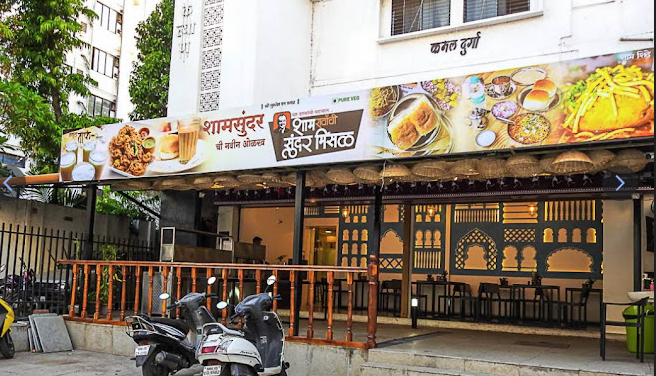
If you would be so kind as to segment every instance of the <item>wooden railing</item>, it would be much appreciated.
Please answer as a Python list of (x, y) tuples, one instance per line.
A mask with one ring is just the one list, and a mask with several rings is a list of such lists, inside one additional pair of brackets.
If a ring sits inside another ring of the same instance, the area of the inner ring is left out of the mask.
[[(217, 294), (221, 299), (206, 299), (207, 307), (216, 315), (220, 315), (222, 323), (227, 324), (228, 310), (217, 311), (214, 306), (218, 300), (236, 304), (246, 296), (264, 291), (267, 277), (274, 274), (278, 280), (272, 287), (272, 294), (281, 294), (282, 301), (274, 301), (273, 310), (279, 312), (283, 321), (288, 317), (289, 325), (287, 340), (292, 341), (327, 344), (348, 347), (371, 348), (376, 347), (376, 329), (378, 276), (377, 259), (371, 255), (368, 268), (292, 265), (176, 263), (156, 262), (58, 260), (60, 265), (72, 265), (71, 292), (67, 319), (98, 323), (124, 325), (125, 316), (141, 314), (180, 317), (180, 311), (166, 312), (166, 305), (158, 301), (158, 292), (167, 291), (177, 300), (190, 291), (204, 291)], [(353, 324), (355, 294), (354, 285), (357, 274), (366, 274), (367, 280), (356, 280), (367, 285), (366, 333), (356, 333)], [(335, 293), (346, 297), (345, 331), (335, 335)], [(316, 320), (322, 320), (325, 316), (325, 335), (318, 335)], [(206, 286), (206, 281), (214, 275), (218, 283)], [(300, 318), (296, 313), (296, 303), (301, 300)], [(299, 329), (301, 320), (306, 320), (306, 329)], [(155, 279), (161, 280), (161, 289), (156, 288)], [(134, 291), (134, 296), (128, 296), (127, 291)], [(341, 284), (336, 287), (336, 280)]]

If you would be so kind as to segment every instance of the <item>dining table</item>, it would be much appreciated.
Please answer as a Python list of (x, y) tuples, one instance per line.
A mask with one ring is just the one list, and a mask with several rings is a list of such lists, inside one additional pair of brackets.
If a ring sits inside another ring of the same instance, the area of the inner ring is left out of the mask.
[[(516, 307), (517, 319), (526, 320), (527, 303), (526, 296), (526, 290), (534, 290), (533, 296), (537, 296), (538, 292), (549, 295), (547, 301), (551, 304), (557, 304), (560, 302), (561, 294), (560, 286), (552, 285), (524, 284), (513, 284), (511, 291), (511, 298), (517, 302)], [(548, 320), (551, 321), (553, 317), (552, 309), (551, 305), (547, 311)], [(556, 299), (554, 301), (554, 294), (556, 295)]]

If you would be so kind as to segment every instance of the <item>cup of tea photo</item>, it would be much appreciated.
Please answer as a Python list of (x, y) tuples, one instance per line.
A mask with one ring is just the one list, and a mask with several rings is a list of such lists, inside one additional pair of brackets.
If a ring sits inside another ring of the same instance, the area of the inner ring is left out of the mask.
[(187, 119), (182, 119), (178, 121), (178, 130), (179, 152), (179, 162), (182, 164), (186, 164), (195, 156), (200, 132), (200, 118), (189, 118)]

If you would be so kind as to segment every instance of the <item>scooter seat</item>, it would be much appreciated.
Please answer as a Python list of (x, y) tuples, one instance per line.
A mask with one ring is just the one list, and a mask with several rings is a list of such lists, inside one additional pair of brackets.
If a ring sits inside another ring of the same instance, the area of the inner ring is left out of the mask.
[(157, 323), (169, 326), (174, 328), (185, 334), (189, 332), (189, 329), (185, 323), (179, 320), (167, 318), (165, 317), (149, 317), (146, 319), (154, 323)]

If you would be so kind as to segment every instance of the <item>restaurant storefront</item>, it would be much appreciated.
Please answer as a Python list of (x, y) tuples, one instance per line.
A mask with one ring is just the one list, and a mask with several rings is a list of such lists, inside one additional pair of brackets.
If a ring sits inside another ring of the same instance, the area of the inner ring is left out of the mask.
[[(300, 317), (313, 317), (315, 302), (330, 318), (346, 309), (349, 322), (361, 312), (371, 324), (367, 346), (374, 346), (376, 316), (439, 318), (580, 327), (599, 320), (599, 300), (622, 301), (628, 291), (642, 291), (645, 241), (644, 194), (653, 201), (653, 165), (648, 152), (653, 145), (653, 49), (643, 49), (550, 64), (507, 69), (467, 76), (380, 87), (371, 90), (185, 116), (121, 123), (64, 132), (59, 176), (62, 183), (109, 184), (115, 189), (201, 190), (212, 205), (238, 207), (220, 220), (216, 230), (240, 243), (260, 238), (267, 249), (264, 260), (286, 278), (291, 294), (281, 307), (290, 309), (290, 335), (298, 338)], [(238, 278), (239, 290), (244, 292), (244, 278), (258, 279), (237, 264), (234, 276), (228, 268), (223, 271), (225, 297), (244, 297), (234, 291), (227, 292), (229, 278)], [(199, 231), (198, 214), (207, 208), (197, 201), (193, 211), (172, 204), (173, 211), (194, 212), (189, 228)], [(151, 296), (153, 266), (135, 265), (136, 273), (147, 266)], [(192, 288), (199, 277), (191, 264)], [(174, 272), (158, 264), (164, 277)], [(207, 275), (220, 265), (207, 264)], [(295, 273), (289, 266), (308, 265)]]
[[(223, 12), (223, 2), (205, 1), (200, 13), (177, 4), (175, 42), (183, 46), (173, 54), (170, 113), (171, 117), (121, 123), (63, 133), (60, 173), (53, 177), (62, 184), (111, 185), (114, 190), (154, 190), (163, 192), (162, 225), (190, 229), (200, 236), (222, 235), (246, 244), (259, 237), (267, 252), (247, 264), (154, 262), (149, 264), (69, 260), (79, 292), (71, 297), (69, 320), (116, 323), (129, 313), (119, 290), (106, 316), (99, 315), (101, 301), (87, 301), (87, 292), (104, 270), (119, 270), (135, 277), (134, 312), (159, 313), (161, 306), (153, 305), (155, 275), (177, 295), (196, 288), (210, 275), (219, 275), (218, 296), (235, 301), (260, 289), (268, 272), (280, 277), (275, 292), (285, 296), (279, 305), (292, 341), (365, 348), (376, 347), (377, 322), (411, 325), (413, 316), (421, 319), (420, 325), (436, 325), (447, 320), (477, 329), (479, 323), (494, 323), (503, 332), (525, 325), (551, 328), (556, 334), (585, 335), (600, 322), (600, 302), (625, 302), (629, 292), (649, 290), (645, 282), (653, 278), (653, 185), (653, 41), (596, 48), (588, 39), (563, 52), (563, 36), (548, 32), (540, 17), (558, 13), (561, 2), (530, 1), (532, 7), (514, 33), (516, 49), (499, 58), (498, 47), (510, 31), (485, 24), (482, 32), (452, 29), (457, 37), (434, 41), (434, 34), (381, 35), (373, 53), (354, 40), (347, 44), (375, 63), (367, 68), (310, 48), (313, 62), (296, 66), (297, 76), (280, 50), (253, 56), (253, 66), (229, 59), (258, 50), (250, 45), (237, 49), (228, 30), (244, 27), (229, 23), (223, 40), (222, 16), (204, 20), (203, 14)], [(309, 26), (314, 41), (329, 51), (348, 37), (341, 32), (332, 37), (325, 29), (345, 12), (330, 13), (343, 1), (310, 4), (320, 21)], [(590, 7), (579, 4), (568, 15), (584, 21)], [(543, 30), (548, 50), (528, 42)], [(256, 18), (282, 10), (259, 4)], [(204, 25), (207, 33), (189, 33), (194, 22)], [(608, 309), (608, 318), (621, 319), (621, 309)], [(49, 182), (44, 176), (26, 181), (35, 184)], [(260, 31), (262, 49), (271, 36)], [(307, 67), (310, 86), (300, 83)], [(420, 50), (429, 53), (410, 62)], [(250, 77), (235, 83), (235, 77)]]

